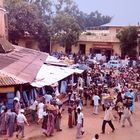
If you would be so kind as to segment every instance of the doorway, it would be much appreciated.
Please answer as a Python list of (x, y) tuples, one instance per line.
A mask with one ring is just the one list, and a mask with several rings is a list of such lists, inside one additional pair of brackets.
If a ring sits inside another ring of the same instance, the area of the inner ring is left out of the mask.
[(112, 50), (110, 49), (106, 49), (105, 52), (106, 58), (107, 56), (107, 61), (109, 61), (112, 54)]
[(80, 44), (79, 46), (79, 50), (80, 54), (85, 54), (86, 52), (86, 45), (84, 44)]
[(94, 51), (94, 54), (101, 54), (101, 49), (94, 49), (93, 53)]

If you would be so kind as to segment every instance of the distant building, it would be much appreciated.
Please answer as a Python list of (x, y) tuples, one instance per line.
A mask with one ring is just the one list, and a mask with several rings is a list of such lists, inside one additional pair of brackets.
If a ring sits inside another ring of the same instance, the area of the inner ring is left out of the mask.
[[(80, 52), (82, 54), (88, 54), (92, 52), (95, 53), (102, 53), (102, 52), (109, 56), (112, 54), (117, 54), (121, 55), (120, 45), (120, 41), (116, 38), (116, 34), (123, 28), (127, 26), (98, 26), (100, 27), (95, 27), (91, 29), (89, 29), (84, 32), (80, 35), (79, 40), (77, 44), (77, 45), (72, 47), (72, 51), (73, 53), (77, 53)], [(52, 46), (52, 52), (61, 52), (59, 51), (65, 52), (65, 48), (60, 46), (59, 44), (56, 44)]]
[(31, 36), (30, 35), (28, 32), (25, 32), (23, 37), (22, 37), (18, 40), (17, 45), (27, 48), (33, 49), (36, 50), (40, 50), (39, 47), (39, 42)]
[[(4, 8), (4, 3), (3, 5), (4, 0), (0, 0), (0, 38), (3, 38), (8, 39), (8, 27), (7, 14), (5, 9)], [(38, 45), (38, 41), (37, 41), (30, 36), (29, 37), (28, 33), (25, 32), (25, 34), (22, 38), (21, 37), (17, 43), (17, 45), (24, 47), (33, 49), (38, 50), (39, 50)]]

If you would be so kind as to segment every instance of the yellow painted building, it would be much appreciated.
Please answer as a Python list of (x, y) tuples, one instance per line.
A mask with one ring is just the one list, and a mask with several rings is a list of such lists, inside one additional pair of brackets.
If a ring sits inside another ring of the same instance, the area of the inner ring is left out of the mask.
[(29, 36), (30, 37), (25, 37), (25, 36), (21, 38), (18, 40), (18, 45), (23, 47), (32, 49), (39, 50), (39, 45), (38, 41)]
[[(106, 55), (117, 54), (121, 55), (120, 45), (120, 41), (116, 38), (116, 34), (123, 28), (126, 26), (99, 26), (101, 27), (96, 27), (92, 29), (88, 30), (87, 30), (80, 35), (79, 40), (77, 44), (77, 46), (72, 46), (72, 52), (75, 53), (81, 52), (81, 54), (86, 54), (86, 55), (90, 53), (90, 52), (99, 53), (104, 52)], [(62, 47), (58, 44), (54, 44), (52, 47), (52, 52), (61, 52), (59, 51), (65, 52), (65, 48)]]
[[(72, 46), (72, 52), (75, 53), (81, 52), (83, 54), (89, 54), (91, 52), (100, 53), (101, 51), (105, 51), (107, 53), (111, 53), (109, 54), (115, 53), (120, 54), (121, 52), (119, 46), (119, 41), (116, 37), (116, 33), (123, 27), (111, 27), (103, 26), (101, 27), (95, 28), (91, 30), (87, 30), (80, 35), (79, 40), (76, 46)], [(58, 44), (56, 44), (52, 46), (52, 52), (61, 52), (59, 51), (65, 52), (65, 48), (62, 47)]]

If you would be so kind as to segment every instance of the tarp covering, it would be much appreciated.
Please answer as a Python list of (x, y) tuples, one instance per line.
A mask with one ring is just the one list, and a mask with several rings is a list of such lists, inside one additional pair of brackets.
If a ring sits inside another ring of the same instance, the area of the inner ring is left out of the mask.
[(81, 73), (84, 71), (76, 69), (72, 69), (68, 68), (55, 66), (43, 64), (43, 65), (39, 71), (37, 75), (35, 80), (30, 84), (35, 87), (39, 87), (48, 86), (53, 84), (71, 75), (75, 73)]
[(38, 87), (42, 87), (48, 85), (48, 86), (53, 84), (56, 83), (56, 82), (61, 80), (73, 74), (73, 70), (66, 68), (56, 66), (46, 65), (44, 64), (39, 71), (34, 82), (30, 84), (33, 86)]
[(75, 69), (84, 70), (82, 71), (86, 70), (90, 70), (91, 68), (85, 64), (75, 64), (71, 66), (71, 68)]
[(61, 61), (56, 58), (56, 57), (48, 55), (47, 59), (46, 57), (46, 62), (50, 61), (53, 62), (59, 62)]

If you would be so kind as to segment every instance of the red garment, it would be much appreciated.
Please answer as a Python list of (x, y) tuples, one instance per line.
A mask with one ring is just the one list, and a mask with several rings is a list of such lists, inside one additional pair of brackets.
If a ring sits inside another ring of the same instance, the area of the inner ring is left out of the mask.
[(69, 128), (72, 128), (73, 126), (73, 119), (72, 112), (73, 110), (71, 106), (68, 108), (68, 115), (69, 113), (68, 118), (68, 124)]
[(46, 132), (47, 136), (51, 136), (53, 134), (54, 130), (54, 122), (55, 118), (53, 114), (54, 113), (49, 113), (48, 115), (47, 128)]

